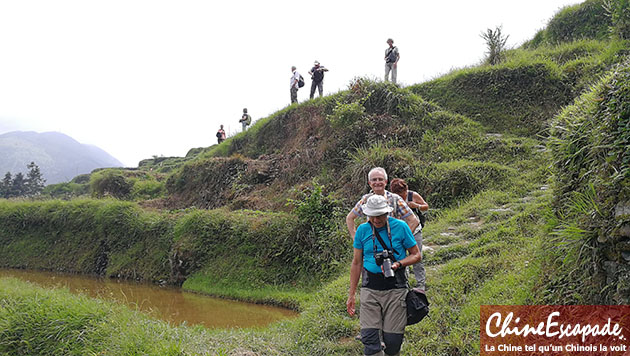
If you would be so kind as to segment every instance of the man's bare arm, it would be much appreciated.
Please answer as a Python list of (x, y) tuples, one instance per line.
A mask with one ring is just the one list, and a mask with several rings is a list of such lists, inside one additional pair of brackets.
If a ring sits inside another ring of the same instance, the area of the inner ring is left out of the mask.
[(416, 231), (415, 230), (419, 225), (419, 221), (415, 214), (410, 214), (405, 220), (409, 227), (412, 232)]
[(350, 239), (353, 240), (355, 236), (356, 230), (355, 222), (354, 221), (356, 217), (356, 214), (351, 210), (347, 216), (346, 218), (346, 222), (349, 233)]

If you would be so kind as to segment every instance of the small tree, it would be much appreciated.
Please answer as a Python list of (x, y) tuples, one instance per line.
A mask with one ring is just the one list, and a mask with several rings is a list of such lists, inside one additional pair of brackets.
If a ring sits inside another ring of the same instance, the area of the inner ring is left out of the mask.
[(491, 65), (495, 65), (498, 64), (504, 60), (504, 53), (507, 40), (509, 37), (509, 35), (502, 35), (502, 26), (498, 26), (493, 30), (488, 28), (486, 32), (482, 32), (480, 36), (485, 40), (488, 50), (488, 57), (486, 61)]
[(0, 181), (0, 197), (4, 198), (8, 198), (10, 197), (10, 193), (12, 186), (12, 176), (11, 172), (7, 172), (4, 177), (2, 181)]
[(27, 174), (25, 185), (26, 183), (26, 195), (32, 196), (37, 195), (41, 193), (44, 187), (45, 180), (42, 175), (38, 166), (33, 162), (26, 166), (30, 170)]
[(9, 197), (16, 197), (25, 195), (27, 190), (26, 183), (23, 173), (19, 172), (14, 177), (11, 185), (11, 189), (9, 193)]

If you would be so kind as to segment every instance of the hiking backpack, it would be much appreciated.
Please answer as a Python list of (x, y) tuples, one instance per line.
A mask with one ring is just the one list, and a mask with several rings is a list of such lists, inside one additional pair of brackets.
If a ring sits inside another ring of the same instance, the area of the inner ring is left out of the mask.
[(251, 116), (248, 114), (243, 114), (242, 119), (246, 119), (241, 121), (245, 121), (246, 125), (250, 125), (251, 123)]
[(298, 83), (298, 87), (300, 88), (304, 87), (305, 83), (303, 76), (300, 73)]

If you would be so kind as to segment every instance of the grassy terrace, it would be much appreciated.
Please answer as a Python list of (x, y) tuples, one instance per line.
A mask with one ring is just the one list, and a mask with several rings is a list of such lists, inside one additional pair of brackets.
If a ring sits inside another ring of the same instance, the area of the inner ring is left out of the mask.
[[(56, 354), (52, 350), (66, 350), (61, 354), (163, 355), (236, 355), (254, 352), (259, 355), (352, 355), (360, 353), (360, 343), (353, 340), (358, 330), (358, 320), (349, 318), (344, 311), (349, 272), (343, 271), (340, 276), (308, 298), (301, 299), (290, 292), (285, 297), (301, 305), (303, 312), (298, 319), (279, 323), (263, 330), (208, 331), (201, 328), (168, 325), (124, 308), (84, 297), (71, 295), (66, 291), (48, 291), (13, 280), (2, 280), (1, 330), (5, 332), (0, 338), (0, 351), (8, 354)], [(424, 322), (408, 329), (407, 341), (404, 347), (404, 355), (478, 354), (478, 305), (494, 303), (515, 304), (532, 302), (540, 268), (541, 244), (546, 232), (544, 215), (549, 214), (550, 193), (540, 182), (544, 172), (533, 170), (523, 174), (510, 191), (486, 190), (459, 206), (443, 210), (425, 229), (426, 244), (435, 250), (426, 255), (429, 294), (433, 307), (430, 318)], [(243, 298), (258, 299), (258, 290)]]

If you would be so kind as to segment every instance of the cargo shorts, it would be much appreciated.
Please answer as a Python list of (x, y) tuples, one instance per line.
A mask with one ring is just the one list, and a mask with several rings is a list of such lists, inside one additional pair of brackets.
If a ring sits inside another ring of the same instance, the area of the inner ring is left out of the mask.
[(370, 289), (363, 287), (360, 292), (360, 325), (361, 329), (379, 329), (386, 333), (400, 334), (404, 333), (404, 330), (407, 323), (406, 314), (406, 297), (407, 289), (403, 288), (384, 290), (376, 290)]

